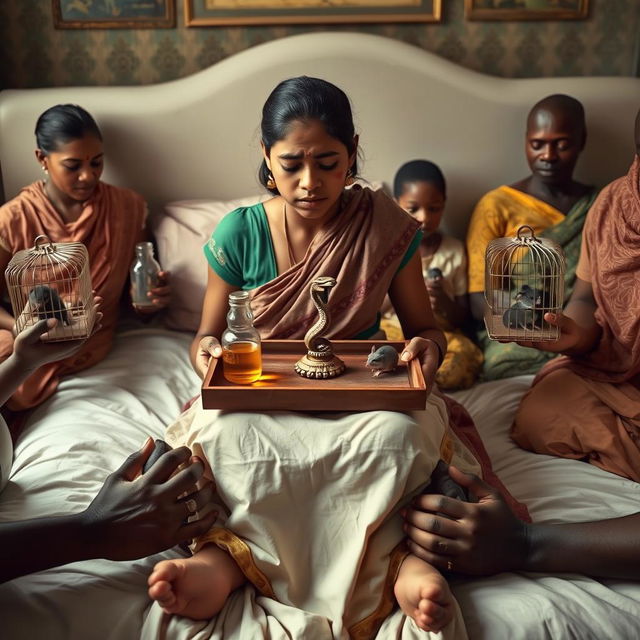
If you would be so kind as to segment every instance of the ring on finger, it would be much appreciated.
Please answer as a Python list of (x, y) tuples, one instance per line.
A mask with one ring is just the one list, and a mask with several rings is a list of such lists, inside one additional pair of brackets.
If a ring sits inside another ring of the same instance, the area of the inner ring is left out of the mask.
[(448, 544), (445, 542), (441, 541), (437, 541), (435, 547), (436, 547), (436, 551), (443, 554), (447, 552), (448, 548)]
[(187, 508), (187, 517), (193, 516), (197, 513), (198, 509), (196, 501), (194, 498), (190, 498), (184, 502)]

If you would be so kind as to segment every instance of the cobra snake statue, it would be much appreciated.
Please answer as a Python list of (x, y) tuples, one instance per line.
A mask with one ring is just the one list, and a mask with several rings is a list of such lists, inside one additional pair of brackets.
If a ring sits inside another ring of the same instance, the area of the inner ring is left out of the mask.
[(306, 333), (304, 341), (307, 348), (307, 354), (296, 363), (295, 370), (299, 375), (309, 378), (332, 378), (341, 375), (345, 369), (345, 365), (334, 353), (330, 340), (322, 335), (329, 327), (331, 319), (328, 307), (328, 297), (331, 290), (336, 284), (335, 277), (319, 276), (312, 281), (310, 288), (310, 295), (318, 311), (319, 318)]

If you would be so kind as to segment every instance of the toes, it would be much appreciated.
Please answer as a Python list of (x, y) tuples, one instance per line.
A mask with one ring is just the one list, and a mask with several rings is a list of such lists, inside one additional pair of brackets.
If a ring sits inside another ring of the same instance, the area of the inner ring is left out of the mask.
[(169, 607), (176, 603), (176, 599), (175, 595), (173, 592), (170, 583), (165, 581), (156, 581), (148, 590), (149, 597), (158, 602), (163, 607)]
[(161, 581), (165, 581), (170, 582), (174, 581), (184, 573), (184, 566), (173, 560), (165, 560), (156, 564), (153, 571), (149, 577), (148, 582), (151, 586), (154, 582)]
[(420, 590), (420, 602), (427, 601), (433, 601), (433, 602), (445, 604), (447, 600), (445, 589), (439, 583), (432, 583), (423, 586)]

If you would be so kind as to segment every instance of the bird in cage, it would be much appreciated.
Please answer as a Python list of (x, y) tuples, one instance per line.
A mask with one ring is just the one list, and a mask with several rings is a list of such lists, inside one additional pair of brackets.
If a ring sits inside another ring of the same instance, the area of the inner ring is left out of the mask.
[(553, 341), (559, 338), (559, 328), (544, 321), (545, 313), (560, 313), (564, 298), (564, 276), (566, 268), (565, 257), (561, 247), (551, 239), (536, 237), (531, 227), (523, 225), (518, 230), (515, 238), (498, 238), (491, 241), (487, 247), (485, 258), (485, 324), (489, 339), (504, 341), (532, 340)]
[(545, 297), (543, 289), (535, 289), (524, 283), (515, 296), (515, 302), (503, 313), (503, 325), (512, 329), (525, 329), (529, 330), (542, 329), (545, 303), (544, 302)]
[(31, 313), (37, 314), (39, 320), (50, 318), (56, 318), (64, 325), (69, 325), (70, 323), (66, 306), (55, 289), (45, 285), (36, 285), (30, 290), (28, 298)]

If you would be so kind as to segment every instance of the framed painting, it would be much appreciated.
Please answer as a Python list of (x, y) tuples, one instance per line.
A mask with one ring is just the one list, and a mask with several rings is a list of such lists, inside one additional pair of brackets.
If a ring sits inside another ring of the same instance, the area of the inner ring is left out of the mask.
[(292, 24), (372, 23), (377, 22), (439, 22), (441, 18), (441, 0), (184, 0), (185, 24), (190, 27), (205, 26), (238, 25)]
[(588, 15), (588, 0), (465, 0), (465, 16), (470, 20), (482, 20), (486, 21), (503, 20), (517, 21), (530, 20), (570, 20), (585, 19)]
[(97, 29), (130, 28), (134, 29), (143, 28), (169, 28), (175, 26), (175, 0), (53, 0), (54, 27), (58, 29)]

